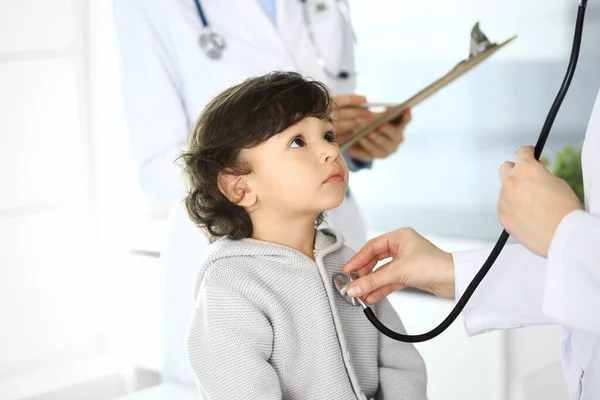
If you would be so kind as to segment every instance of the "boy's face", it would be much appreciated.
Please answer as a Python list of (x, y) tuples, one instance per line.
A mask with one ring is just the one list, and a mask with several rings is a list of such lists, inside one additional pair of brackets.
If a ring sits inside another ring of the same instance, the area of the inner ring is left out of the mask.
[(250, 164), (252, 172), (247, 178), (258, 199), (258, 208), (275, 210), (280, 215), (302, 216), (315, 214), (338, 207), (343, 202), (348, 186), (348, 167), (336, 142), (333, 124), (329, 121), (312, 117), (308, 117), (278, 134), (256, 147), (242, 152), (243, 156)]

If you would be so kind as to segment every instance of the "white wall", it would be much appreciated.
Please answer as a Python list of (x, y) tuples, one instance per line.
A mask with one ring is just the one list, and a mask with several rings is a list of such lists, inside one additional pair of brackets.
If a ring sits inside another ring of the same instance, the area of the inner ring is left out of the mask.
[(20, 398), (60, 387), (74, 382), (54, 372), (72, 363), (103, 354), (100, 273), (96, 261), (92, 204), (91, 134), (90, 129), (86, 10), (87, 2), (79, 0), (5, 0), (0, 2), (0, 184), (0, 314), (2, 321), (0, 332), (0, 399)]

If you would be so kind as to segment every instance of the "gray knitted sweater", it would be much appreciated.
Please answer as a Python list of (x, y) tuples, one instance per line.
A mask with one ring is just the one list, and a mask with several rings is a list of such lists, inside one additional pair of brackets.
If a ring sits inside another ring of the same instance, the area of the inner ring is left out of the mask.
[[(405, 400), (426, 399), (426, 372), (422, 358), (413, 345), (394, 341), (379, 333), (365, 317), (361, 307), (354, 307), (343, 300), (333, 285), (333, 277), (352, 256), (353, 251), (344, 245), (340, 235), (330, 230), (316, 231), (314, 261), (300, 252), (287, 246), (251, 239), (233, 240), (221, 239), (214, 243), (200, 270), (195, 289), (195, 307), (188, 338), (189, 357), (202, 399), (291, 399), (364, 399), (368, 398)], [(393, 330), (404, 332), (403, 325), (388, 301), (384, 300), (375, 306), (376, 315)]]

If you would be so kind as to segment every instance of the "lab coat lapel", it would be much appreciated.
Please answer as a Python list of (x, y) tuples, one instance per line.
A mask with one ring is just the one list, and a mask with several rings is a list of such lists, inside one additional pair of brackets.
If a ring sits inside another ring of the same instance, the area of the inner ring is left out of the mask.
[[(280, 34), (276, 27), (276, 25), (279, 20), (279, 15), (276, 16), (275, 24), (271, 20), (263, 8), (258, 0), (254, 0), (252, 1), (246, 0), (247, 6), (241, 7), (242, 8), (241, 12), (253, 13), (250, 18), (244, 17), (245, 20), (252, 21), (252, 25), (247, 28), (249, 32), (254, 32), (258, 34), (257, 30), (260, 29), (260, 35), (259, 40), (264, 44), (269, 44), (273, 49), (277, 49), (278, 53), (287, 56), (288, 52), (284, 42), (281, 39)], [(276, 12), (278, 13), (278, 4), (276, 4)], [(235, 0), (231, 2), (235, 3), (239, 0)], [(231, 5), (235, 8), (235, 4)]]
[(279, 37), (282, 43), (286, 48), (291, 58), (296, 50), (296, 46), (304, 24), (302, 2), (298, 0), (276, 0), (276, 12), (277, 16), (276, 27)]
[[(267, 15), (258, 0), (201, 0), (208, 20), (215, 32), (226, 32), (233, 36), (235, 40), (241, 41), (251, 48), (255, 48), (257, 52), (262, 53), (267, 51), (276, 59), (282, 62), (282, 58), (290, 58), (288, 49), (281, 37), (279, 31)], [(279, 11), (276, 19), (280, 20)]]
[(587, 211), (597, 216), (600, 216), (600, 92), (599, 92), (589, 121), (582, 152), (582, 164), (586, 205)]
[(325, 74), (316, 57), (318, 49), (326, 65), (333, 71), (338, 71), (342, 64), (346, 70), (354, 70), (354, 59), (352, 49), (349, 50), (345, 47), (353, 44), (345, 42), (347, 38), (345, 34), (350, 32), (347, 28), (345, 22), (336, 4), (336, 0), (306, 0), (308, 16), (315, 38), (316, 46), (311, 42), (304, 16), (304, 6), (301, 0), (278, 0), (277, 4), (278, 8), (277, 13), (278, 20), (277, 29), (282, 40), (288, 50), (288, 55), (293, 60), (297, 70), (309, 77), (320, 81), (329, 86), (333, 93), (351, 93), (354, 89), (354, 79), (349, 79), (344, 81), (332, 79)]

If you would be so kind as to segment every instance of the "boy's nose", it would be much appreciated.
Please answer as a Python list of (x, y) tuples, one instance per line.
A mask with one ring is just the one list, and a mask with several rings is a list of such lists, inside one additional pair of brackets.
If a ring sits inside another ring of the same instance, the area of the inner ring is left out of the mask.
[(335, 160), (335, 159), (339, 158), (341, 154), (339, 148), (335, 144), (331, 143), (324, 143), (321, 147), (322, 157), (320, 157), (326, 161), (327, 161), (331, 159)]

